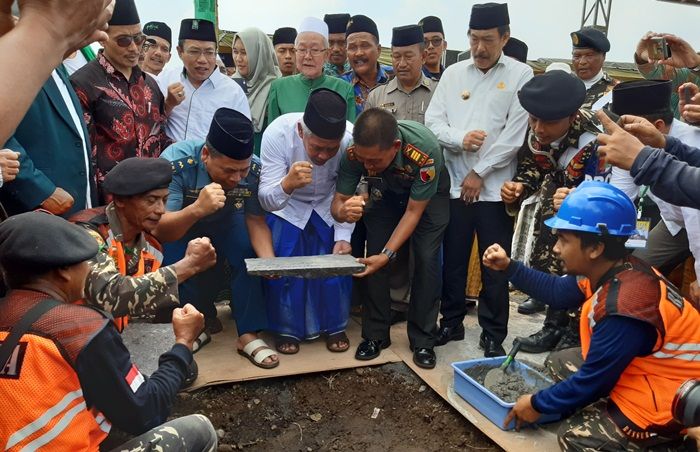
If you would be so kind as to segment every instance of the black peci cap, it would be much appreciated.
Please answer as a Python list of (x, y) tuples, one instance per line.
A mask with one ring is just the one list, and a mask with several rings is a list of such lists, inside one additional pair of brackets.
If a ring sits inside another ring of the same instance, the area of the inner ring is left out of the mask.
[(149, 22), (143, 26), (143, 33), (148, 36), (156, 36), (161, 38), (165, 40), (170, 44), (172, 44), (172, 32), (169, 26), (162, 22)]
[(481, 30), (491, 29), (510, 24), (508, 9), (507, 4), (491, 3), (486, 3), (484, 4), (476, 4), (472, 6), (469, 27), (470, 29)]
[(297, 32), (295, 28), (291, 27), (282, 27), (274, 31), (272, 42), (273, 40), (273, 46), (280, 44), (294, 44), (297, 36)]
[(375, 22), (370, 18), (364, 15), (356, 15), (351, 17), (350, 21), (348, 22), (346, 32), (346, 37), (353, 33), (362, 32), (366, 32), (371, 34), (379, 40), (379, 34), (377, 26)]
[(528, 51), (528, 47), (526, 43), (515, 38), (510, 37), (506, 44), (503, 48), (503, 53), (507, 56), (514, 58), (521, 62), (526, 63), (527, 59)]
[(314, 134), (321, 138), (330, 140), (342, 138), (345, 132), (347, 115), (347, 104), (344, 98), (336, 92), (327, 88), (319, 88), (312, 92), (307, 103), (303, 117), (304, 123), (309, 129)]
[(424, 33), (435, 32), (441, 33), (444, 37), (444, 32), (442, 23), (441, 19), (435, 16), (427, 16), (419, 21), (418, 25), (421, 26)]
[(134, 0), (116, 0), (112, 16), (107, 25), (119, 26), (126, 25), (135, 25), (140, 23), (140, 19), (138, 13)]
[(392, 31), (392, 41), (391, 43), (392, 47), (403, 47), (424, 43), (424, 36), (422, 28), (418, 25), (405, 25), (407, 26), (395, 27)]
[(345, 33), (347, 28), (348, 23), (351, 17), (350, 14), (344, 13), (342, 14), (326, 14), (323, 20), (328, 26), (328, 33)]
[(667, 114), (671, 112), (671, 96), (673, 88), (671, 80), (636, 80), (621, 83), (615, 86), (612, 91), (612, 100), (611, 111), (618, 115), (631, 115), (644, 116), (660, 114)]
[(219, 108), (214, 115), (207, 138), (207, 143), (211, 145), (215, 150), (224, 155), (235, 160), (244, 160), (249, 158), (253, 154), (254, 142), (254, 132), (251, 120), (241, 113), (235, 110), (228, 108)]
[(179, 35), (179, 40), (193, 40), (211, 42), (217, 42), (217, 38), (214, 23), (210, 21), (202, 19), (182, 19)]

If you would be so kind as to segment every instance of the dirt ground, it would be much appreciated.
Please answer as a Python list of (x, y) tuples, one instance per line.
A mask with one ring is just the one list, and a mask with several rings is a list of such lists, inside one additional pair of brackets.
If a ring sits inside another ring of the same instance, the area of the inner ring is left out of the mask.
[[(335, 372), (255, 381), (206, 388), (193, 394), (181, 393), (173, 411), (173, 417), (200, 412), (209, 417), (219, 433), (219, 450), (274, 451), (417, 451), (471, 450), (486, 451), (502, 450), (459, 414), (428, 387), (402, 363), (368, 368), (360, 368)], [(113, 435), (105, 446), (115, 446), (128, 438), (121, 435)]]

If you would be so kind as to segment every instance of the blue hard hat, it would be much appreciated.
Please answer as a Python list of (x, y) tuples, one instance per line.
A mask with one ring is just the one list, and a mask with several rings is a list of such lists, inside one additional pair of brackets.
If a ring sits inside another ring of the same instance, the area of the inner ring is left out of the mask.
[(549, 228), (561, 230), (587, 232), (615, 236), (630, 236), (636, 233), (636, 210), (634, 204), (624, 192), (608, 183), (596, 181), (587, 181), (580, 184), (575, 190), (565, 198), (557, 214), (544, 222)]

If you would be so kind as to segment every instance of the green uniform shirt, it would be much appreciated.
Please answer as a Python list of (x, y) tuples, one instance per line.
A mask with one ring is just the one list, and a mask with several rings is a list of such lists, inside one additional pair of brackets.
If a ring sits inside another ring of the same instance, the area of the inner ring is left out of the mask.
[(449, 188), (449, 177), (440, 177), (444, 170), (444, 164), (442, 150), (435, 135), (425, 126), (414, 121), (403, 121), (398, 121), (399, 138), (402, 142), (401, 150), (397, 153), (391, 165), (380, 174), (369, 174), (362, 164), (354, 158), (354, 147), (350, 146), (342, 158), (340, 165), (336, 188), (338, 193), (348, 196), (354, 195), (358, 184), (363, 176), (372, 176), (381, 177), (381, 183), (372, 185), (372, 189), (370, 193), (373, 198), (380, 198), (385, 195), (394, 195), (402, 197), (409, 197), (416, 201), (423, 201), (431, 199), (439, 190), (447, 192)]
[(305, 110), (311, 91), (322, 87), (330, 89), (341, 95), (347, 101), (347, 120), (354, 122), (356, 117), (355, 108), (355, 96), (353, 86), (347, 82), (338, 78), (324, 75), (311, 81), (300, 74), (293, 76), (278, 78), (271, 85), (268, 100), (267, 123), (271, 124), (276, 118), (286, 113), (301, 112)]

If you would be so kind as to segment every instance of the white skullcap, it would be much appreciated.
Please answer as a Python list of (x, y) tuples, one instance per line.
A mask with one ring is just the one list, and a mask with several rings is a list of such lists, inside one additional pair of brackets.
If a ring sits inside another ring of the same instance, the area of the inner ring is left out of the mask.
[(553, 63), (552, 63), (546, 67), (545, 72), (548, 72), (554, 70), (560, 70), (569, 74), (573, 73), (570, 67), (567, 63), (561, 62), (555, 62)]
[(321, 34), (327, 41), (329, 33), (328, 30), (328, 25), (322, 20), (318, 18), (314, 17), (305, 17), (301, 22), (298, 29), (298, 34), (306, 32), (311, 32)]

